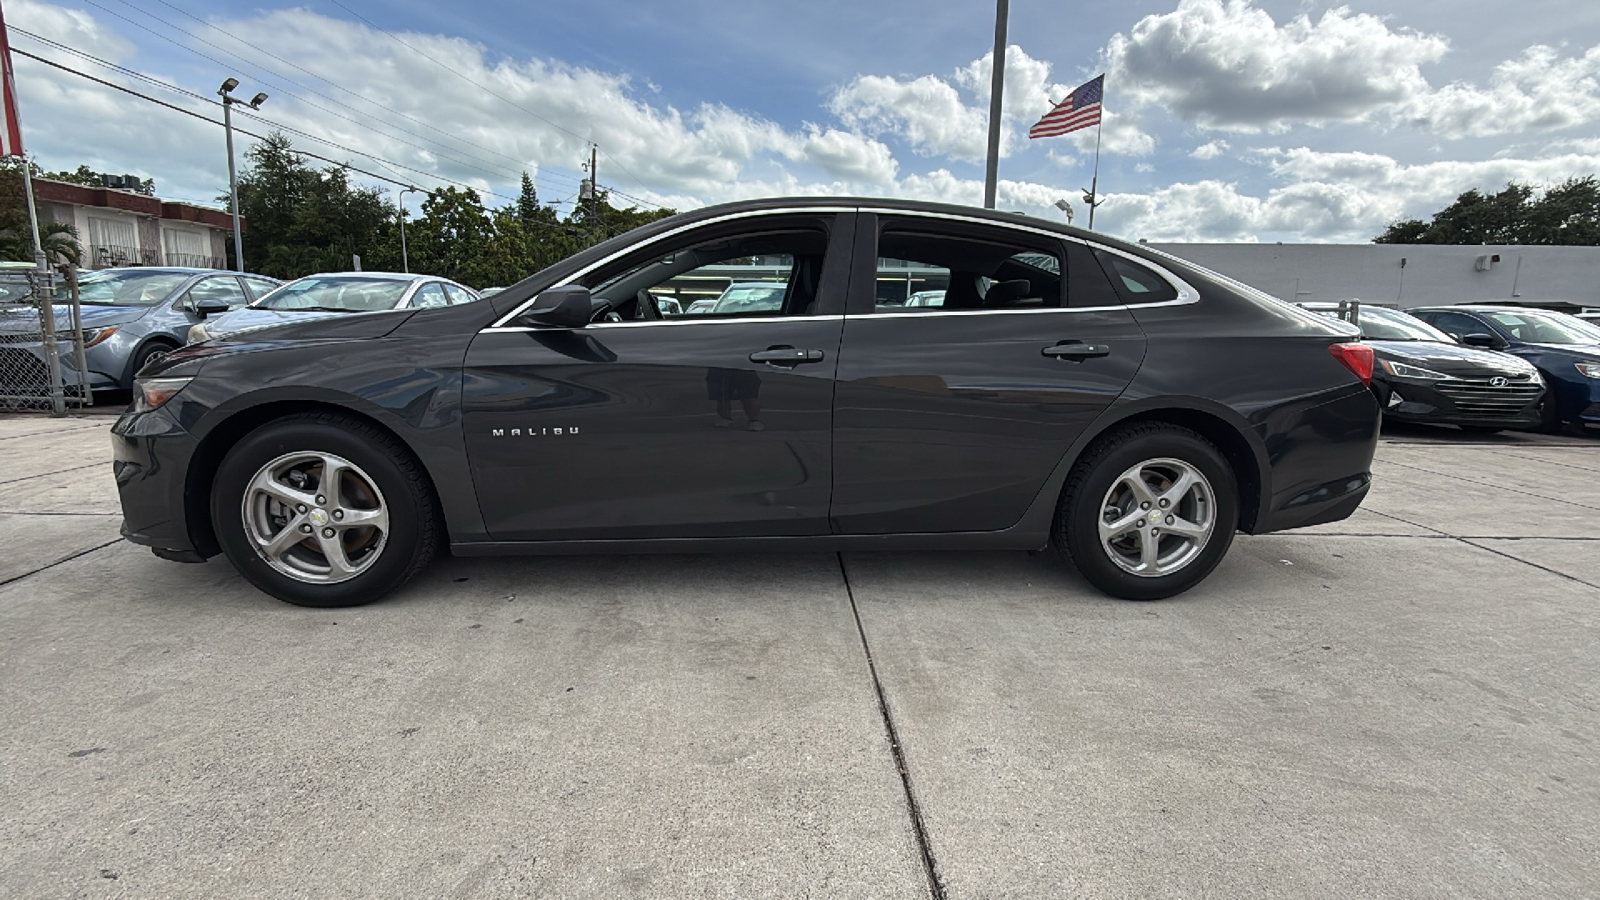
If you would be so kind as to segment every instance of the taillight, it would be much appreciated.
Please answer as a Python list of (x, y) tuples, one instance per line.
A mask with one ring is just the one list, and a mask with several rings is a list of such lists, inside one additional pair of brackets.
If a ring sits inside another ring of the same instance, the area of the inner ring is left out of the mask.
[(1342, 364), (1358, 377), (1364, 385), (1370, 385), (1375, 361), (1375, 354), (1370, 346), (1360, 343), (1337, 343), (1329, 346), (1329, 352)]

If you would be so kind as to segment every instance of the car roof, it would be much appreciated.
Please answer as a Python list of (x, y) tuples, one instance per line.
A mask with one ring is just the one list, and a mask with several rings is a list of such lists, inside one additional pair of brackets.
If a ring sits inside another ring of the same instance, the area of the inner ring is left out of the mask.
[(1462, 304), (1458, 305), (1417, 307), (1413, 309), (1431, 311), (1476, 311), (1480, 312), (1539, 313), (1559, 313), (1559, 310), (1552, 310), (1534, 307), (1487, 304)]
[(307, 275), (301, 278), (338, 278), (407, 281), (432, 280), (451, 281), (445, 277), (416, 273), (402, 273), (375, 271), (345, 271), (341, 272), (324, 272)]
[(209, 268), (168, 266), (123, 266), (80, 271), (80, 277), (103, 272), (114, 273), (145, 273), (199, 275), (210, 274), (241, 275), (247, 277), (278, 281), (280, 279), (249, 272), (236, 272), (232, 270)]

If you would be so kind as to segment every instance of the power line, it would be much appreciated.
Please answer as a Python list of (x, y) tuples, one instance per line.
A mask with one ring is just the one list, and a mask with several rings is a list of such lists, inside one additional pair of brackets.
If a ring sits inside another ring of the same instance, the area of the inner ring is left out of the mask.
[[(330, 0), (334, 4), (407, 49), (490, 95), (539, 120), (577, 139), (592, 143), (592, 140), (520, 104), (482, 84), (405, 41), (344, 4), (341, 0)], [(644, 189), (648, 191), (648, 187), (612, 156), (607, 152), (606, 157)], [(640, 200), (648, 205), (659, 207), (659, 205)]]
[[(253, 76), (275, 90), (300, 101), (313, 108), (356, 125), (376, 131), (381, 135), (426, 153), (436, 153), (427, 148), (393, 134), (384, 131), (369, 124), (364, 123), (313, 102), (288, 89), (273, 83), (258, 73)], [(230, 67), (238, 63), (220, 60), (184, 44), (143, 24), (118, 13), (102, 5), (94, 0), (83, 0), (91, 5), (136, 27), (148, 33), (224, 68)], [(176, 26), (147, 11), (134, 7), (137, 11), (164, 25), (179, 31), (194, 39), (225, 53), (232, 52), (215, 44), (197, 36), (184, 32)], [(496, 178), (511, 179), (504, 171), (492, 171), (466, 162), (460, 159), (441, 153), (442, 157), (463, 166)], [(333, 102), (368, 118), (374, 118), (337, 101), (299, 83), (274, 73), (275, 76)], [(484, 162), (489, 162), (478, 157), (471, 157)], [(429, 141), (437, 146), (443, 147), (444, 145)], [(444, 148), (455, 152), (453, 148)], [(329, 142), (331, 146), (338, 146)], [(307, 135), (313, 139), (317, 138)]]
[[(222, 127), (222, 122), (118, 84), (91, 75), (21, 49), (12, 47), (13, 54), (37, 61), (109, 88), (137, 97), (202, 121)], [(346, 161), (338, 160), (300, 149), (291, 151), (298, 155), (325, 162), (379, 181), (404, 187), (412, 187), (409, 182), (381, 175), (353, 165)], [(476, 192), (481, 190), (470, 185), (422, 172), (429, 177)], [(258, 140), (268, 140), (265, 136), (240, 128), (234, 128), (237, 132)], [(382, 164), (387, 161), (335, 144), (331, 145), (375, 160)], [(490, 191), (482, 191), (508, 201), (516, 199)], [(260, 120), (276, 127), (282, 127), (267, 120)], [(215, 101), (205, 100), (213, 105), (221, 105)]]

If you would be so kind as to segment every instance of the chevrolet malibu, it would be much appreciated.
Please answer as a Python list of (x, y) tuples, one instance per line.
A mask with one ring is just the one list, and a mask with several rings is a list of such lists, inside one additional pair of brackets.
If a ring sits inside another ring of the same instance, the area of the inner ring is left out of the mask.
[[(253, 584), (288, 603), (329, 608), (370, 602), (400, 587), (441, 551), (462, 555), (1054, 547), (1102, 592), (1130, 599), (1165, 598), (1198, 584), (1218, 565), (1238, 531), (1257, 534), (1339, 520), (1354, 512), (1367, 492), (1380, 412), (1368, 384), (1374, 357), (1349, 324), (1313, 314), (1157, 251), (1045, 221), (954, 206), (879, 200), (795, 199), (727, 204), (665, 219), (595, 246), (478, 303), (327, 318), (238, 333), (179, 350), (145, 371), (113, 437), (126, 536), (170, 561), (197, 562), (222, 553)], [(762, 278), (783, 271), (781, 302), (736, 313), (665, 317), (658, 297), (760, 257)], [(901, 282), (910, 268), (947, 287), (940, 307), (877, 307), (879, 278)]]

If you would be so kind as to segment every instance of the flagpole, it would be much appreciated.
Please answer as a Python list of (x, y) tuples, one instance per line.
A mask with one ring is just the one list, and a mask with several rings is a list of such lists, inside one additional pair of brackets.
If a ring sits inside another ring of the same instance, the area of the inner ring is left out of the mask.
[(992, 58), (991, 93), (989, 115), (984, 197), (984, 208), (993, 210), (996, 206), (998, 161), (1001, 132), (1001, 121), (1009, 0), (997, 0), (994, 48)]
[(1104, 109), (1102, 100), (1102, 112), (1100, 120), (1097, 124), (1097, 132), (1094, 169), (1090, 190), (1089, 217), (1088, 226), (1089, 230), (1093, 230), (1094, 214), (1095, 209), (1099, 204), (1099, 197), (1097, 189), (1098, 167), (1100, 152), (1101, 132), (1103, 125)]

